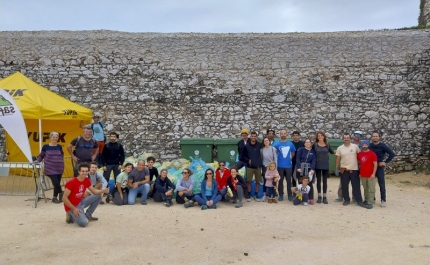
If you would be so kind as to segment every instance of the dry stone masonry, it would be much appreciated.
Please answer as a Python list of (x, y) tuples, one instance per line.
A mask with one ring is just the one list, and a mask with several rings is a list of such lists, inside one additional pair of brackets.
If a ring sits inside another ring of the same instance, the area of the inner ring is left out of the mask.
[[(430, 30), (403, 30), (399, 31), (382, 31), (319, 33), (257, 34), (167, 34), (96, 31), (0, 32), (0, 78), (18, 71), (60, 95), (100, 113), (107, 108), (109, 115), (107, 130), (116, 130), (129, 155), (137, 155), (145, 151), (157, 153), (162, 160), (177, 158), (180, 154), (179, 140), (183, 137), (199, 137), (228, 138), (237, 137), (242, 127), (257, 131), (261, 136), (268, 127), (279, 129), (300, 130), (303, 137), (314, 137), (315, 131), (324, 130), (330, 138), (340, 138), (343, 132), (363, 130), (368, 138), (373, 129), (384, 131), (383, 140), (392, 147), (398, 156), (391, 164), (391, 171), (410, 170), (429, 161), (430, 145)], [(5, 154), (4, 140), (1, 140), (0, 154)]]

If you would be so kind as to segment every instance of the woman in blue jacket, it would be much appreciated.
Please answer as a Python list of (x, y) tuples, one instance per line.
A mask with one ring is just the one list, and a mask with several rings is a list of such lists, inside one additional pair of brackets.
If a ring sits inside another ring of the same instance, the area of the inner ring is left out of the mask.
[(205, 177), (201, 184), (201, 189), (200, 193), (195, 195), (194, 198), (184, 205), (186, 208), (192, 205), (194, 200), (201, 206), (201, 210), (212, 209), (216, 209), (216, 205), (221, 199), (221, 195), (218, 195), (218, 185), (215, 179), (214, 172), (212, 169), (207, 169), (205, 172)]
[(314, 204), (313, 187), (312, 183), (313, 183), (315, 169), (316, 159), (315, 151), (312, 149), (312, 145), (310, 139), (306, 139), (304, 143), (305, 147), (299, 148), (296, 155), (295, 160), (296, 158), (296, 165), (297, 171), (300, 177), (307, 176), (309, 177), (309, 181), (308, 185), (310, 186), (310, 190), (308, 195), (309, 197), (309, 202), (312, 206)]

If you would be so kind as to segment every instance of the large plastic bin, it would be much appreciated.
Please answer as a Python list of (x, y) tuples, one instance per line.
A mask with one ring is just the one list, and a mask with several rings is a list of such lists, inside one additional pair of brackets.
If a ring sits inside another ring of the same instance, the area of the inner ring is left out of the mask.
[[(328, 142), (333, 151), (336, 153), (336, 149), (344, 143), (343, 140), (339, 139), (329, 139)], [(333, 174), (335, 169), (335, 167), (336, 155), (329, 154), (329, 174)]]
[(182, 138), (180, 141), (181, 157), (190, 160), (190, 157), (194, 159), (201, 159), (207, 163), (213, 163), (213, 152), (214, 140), (210, 138)]
[(231, 138), (227, 139), (216, 139), (214, 143), (216, 145), (217, 149), (218, 161), (223, 161), (228, 162), (230, 167), (236, 163), (236, 160), (238, 156), (238, 150), (237, 143), (242, 139), (240, 138)]

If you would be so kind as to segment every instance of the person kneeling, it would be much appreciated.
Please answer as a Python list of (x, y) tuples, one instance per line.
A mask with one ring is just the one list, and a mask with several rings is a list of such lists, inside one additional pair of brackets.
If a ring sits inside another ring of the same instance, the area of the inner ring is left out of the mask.
[(226, 182), (227, 186), (227, 193), (224, 198), (228, 201), (232, 199), (233, 199), (233, 203), (236, 203), (234, 207), (239, 208), (243, 206), (242, 200), (244, 196), (244, 193), (247, 192), (247, 184), (245, 180), (242, 176), (238, 175), (238, 170), (234, 167), (230, 169), (230, 175), (232, 176), (228, 177), (228, 178)]
[(113, 200), (111, 195), (106, 200), (108, 203), (111, 199), (116, 205), (127, 205), (128, 203), (128, 175), (133, 169), (133, 164), (131, 163), (126, 163), (124, 167), (124, 171), (119, 174), (116, 178), (116, 186), (113, 191)]
[(299, 205), (302, 201), (303, 203), (303, 205), (306, 206), (308, 205), (308, 195), (310, 191), (310, 186), (308, 185), (309, 181), (309, 177), (305, 176), (301, 178), (301, 184), (298, 185), (297, 188), (293, 188), (292, 190), (295, 195), (293, 202), (294, 205)]
[(168, 177), (167, 176), (167, 171), (168, 170), (164, 169), (160, 171), (160, 176), (156, 179), (154, 187), (155, 192), (153, 196), (153, 200), (156, 202), (164, 202), (165, 206), (168, 207), (172, 206), (173, 204), (172, 200), (173, 194), (175, 187)]

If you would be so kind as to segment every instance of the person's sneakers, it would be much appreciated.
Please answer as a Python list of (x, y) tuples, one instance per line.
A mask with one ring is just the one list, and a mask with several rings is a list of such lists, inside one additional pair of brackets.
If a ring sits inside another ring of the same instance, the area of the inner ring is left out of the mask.
[(291, 201), (293, 201), (294, 197), (291, 195), (292, 196), (288, 196), (288, 200)]
[(99, 202), (101, 203), (98, 203), (104, 205), (106, 203), (102, 201)]
[(174, 205), (173, 204), (172, 200), (169, 200), (169, 201), (170, 206)]
[(304, 206), (308, 206), (308, 203), (306, 202), (303, 203)]
[(166, 207), (170, 207), (171, 206), (169, 202), (166, 201), (164, 204)]
[(261, 199), (262, 202), (266, 202), (266, 196), (263, 195), (263, 197)]
[(141, 204), (143, 205), (147, 205), (147, 202), (146, 201), (142, 201)]
[(283, 201), (283, 195), (280, 195), (278, 199), (279, 201)]
[(324, 204), (328, 204), (328, 202), (327, 197), (323, 197), (323, 202)]
[(343, 206), (348, 206), (350, 203), (350, 201), (344, 201), (343, 204)]
[(193, 205), (195, 204), (188, 202), (190, 201), (188, 201), (184, 203), (184, 207), (186, 208), (195, 206)]
[(270, 198), (266, 201), (270, 204), (274, 203), (273, 202), (273, 199), (271, 198)]
[(208, 209), (217, 209), (217, 206), (215, 205), (208, 207)]
[(251, 202), (252, 198), (251, 200), (251, 197), (248, 197), (247, 200), (247, 202)]
[(57, 199), (59, 198), (55, 197), (53, 198), (52, 199), (52, 203), (58, 204), (62, 203)]
[(235, 205), (235, 208), (239, 208), (243, 206), (242, 202), (238, 201), (237, 201)]
[(339, 197), (334, 200), (336, 202), (343, 202), (343, 198)]
[(96, 217), (89, 216), (91, 217), (87, 217), (88, 221), (98, 221), (98, 218)]
[(310, 201), (309, 199), (309, 204), (312, 205), (316, 204), (315, 203), (315, 202), (312, 198)]
[(386, 201), (381, 201), (381, 205), (379, 206), (383, 207), (386, 207)]
[(276, 204), (277, 203), (279, 202), (274, 198), (273, 197), (272, 202)]
[(71, 216), (67, 213), (66, 214), (66, 223), (68, 224), (72, 224), (73, 222), (73, 220)]
[(106, 203), (108, 203), (112, 200), (112, 196), (110, 195), (109, 194), (106, 198)]
[(201, 208), (201, 210), (207, 210), (208, 209), (207, 205), (202, 205)]
[(368, 209), (372, 209), (373, 207), (373, 205), (369, 204), (365, 204), (362, 202), (358, 202), (357, 205), (364, 208)]
[(261, 202), (261, 199), (256, 196), (255, 197), (255, 201), (260, 202)]
[(235, 197), (232, 201), (233, 204), (237, 203), (238, 199), (236, 198)]
[(319, 195), (316, 203), (321, 203), (322, 201), (322, 197), (320, 196)]

